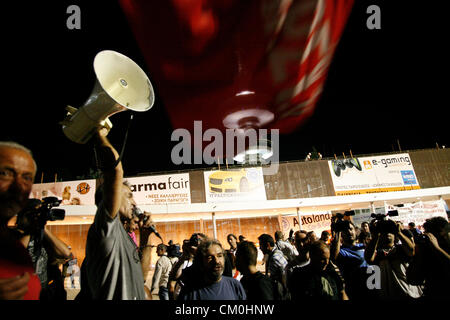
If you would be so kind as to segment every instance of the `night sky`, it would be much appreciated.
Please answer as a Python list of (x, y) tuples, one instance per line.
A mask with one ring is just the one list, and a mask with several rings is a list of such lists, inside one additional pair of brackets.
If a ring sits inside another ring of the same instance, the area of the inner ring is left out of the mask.
[[(448, 107), (447, 99), (449, 66), (447, 44), (448, 40), (446, 10), (438, 7), (444, 2), (431, 2), (391, 1), (365, 1), (357, 0), (331, 66), (322, 96), (313, 116), (295, 132), (280, 138), (280, 161), (303, 159), (314, 146), (325, 158), (349, 153), (350, 148), (354, 155), (398, 151), (398, 140), (403, 150), (431, 148), (449, 143), (447, 129), (448, 117), (443, 113)], [(84, 103), (93, 88), (95, 78), (92, 62), (97, 52), (107, 49), (115, 50), (129, 56), (145, 70), (145, 63), (125, 18), (118, 4), (112, 1), (59, 1), (51, 5), (46, 2), (27, 4), (15, 2), (4, 11), (2, 16), (3, 92), (0, 140), (13, 140), (23, 144), (32, 150), (38, 164), (37, 183), (44, 171), (44, 182), (53, 181), (56, 172), (58, 179), (71, 180), (89, 173), (89, 168), (94, 168), (94, 154), (91, 146), (74, 144), (65, 137), (58, 123), (64, 118), (66, 104), (78, 107)], [(130, 131), (123, 161), (126, 175), (131, 176), (139, 173), (200, 168), (207, 165), (177, 166), (170, 161), (170, 151), (176, 143), (170, 141), (172, 129), (162, 101), (157, 95), (155, 104), (150, 111), (135, 115)], [(115, 127), (108, 136), (117, 149), (121, 147), (129, 116), (128, 111), (110, 117)], [(82, 14), (82, 30), (67, 30), (66, 25), (66, 8), (72, 4), (79, 4)], [(381, 30), (366, 29), (367, 8), (372, 3), (381, 7)], [(153, 83), (157, 94), (157, 83)]]

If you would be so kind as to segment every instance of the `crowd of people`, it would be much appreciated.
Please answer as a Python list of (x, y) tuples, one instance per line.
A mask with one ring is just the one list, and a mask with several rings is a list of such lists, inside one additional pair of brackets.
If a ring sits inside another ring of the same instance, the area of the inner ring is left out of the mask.
[[(402, 224), (392, 222), (390, 226), (375, 219), (357, 228), (350, 218), (332, 222), (331, 232), (324, 232), (318, 239), (314, 233), (303, 230), (291, 232), (288, 238), (280, 231), (271, 234), (260, 234), (257, 244), (233, 233), (226, 237), (230, 249), (225, 249), (222, 243), (201, 233), (194, 233), (179, 246), (175, 244), (160, 244), (155, 248), (158, 256), (151, 283), (145, 283), (150, 271), (152, 243), (149, 235), (155, 231), (150, 213), (136, 214), (136, 204), (130, 187), (124, 179), (119, 155), (107, 138), (108, 131), (104, 128), (98, 131), (95, 137), (96, 152), (102, 173), (102, 182), (95, 195), (97, 211), (87, 236), (86, 255), (81, 267), (81, 290), (75, 300), (146, 300), (157, 294), (160, 300), (250, 300), (254, 301), (277, 300), (384, 300), (408, 300), (432, 298), (448, 299), (450, 280), (450, 227), (447, 219), (440, 217), (428, 219), (423, 226), (423, 234), (411, 223), (406, 230)], [(0, 299), (29, 299), (56, 300), (57, 290), (51, 290), (50, 276), (58, 262), (72, 260), (70, 247), (47, 230), (43, 218), (19, 219), (15, 227), (8, 225), (11, 218), (22, 215), (29, 204), (29, 196), (37, 168), (30, 151), (19, 144), (0, 141)], [(258, 249), (264, 254), (263, 262), (258, 262)], [(38, 212), (32, 208), (27, 209), (32, 212)], [(135, 234), (139, 229), (139, 240)]]
[[(222, 243), (201, 233), (196, 233), (183, 242), (183, 249), (174, 262), (170, 263), (165, 250), (157, 254), (162, 257), (157, 262), (151, 286), (153, 290), (159, 287), (160, 292), (168, 290), (168, 295), (158, 295), (163, 300), (243, 300), (256, 301), (287, 300), (298, 301), (303, 300), (412, 301), (416, 299), (439, 298), (445, 299), (449, 297), (446, 288), (449, 284), (449, 223), (445, 218), (437, 217), (426, 220), (424, 226), (425, 232), (421, 233), (412, 223), (407, 230), (401, 223), (392, 223), (393, 229), (386, 229), (378, 221), (363, 224), (357, 228), (351, 220), (342, 220), (338, 230), (325, 231), (318, 240), (314, 233), (303, 230), (292, 232), (290, 237), (285, 241), (282, 231), (275, 232), (274, 237), (268, 234), (260, 234), (257, 244), (246, 239), (238, 240), (234, 234), (230, 234), (226, 237), (230, 249), (225, 249)], [(264, 260), (258, 261), (258, 249), (264, 254)]]

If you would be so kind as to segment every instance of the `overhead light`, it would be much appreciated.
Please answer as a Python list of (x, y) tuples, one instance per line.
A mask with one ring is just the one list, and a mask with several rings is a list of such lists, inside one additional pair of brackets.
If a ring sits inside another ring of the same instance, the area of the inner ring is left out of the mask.
[(245, 95), (255, 94), (255, 92), (253, 91), (243, 90), (245, 91), (242, 91), (236, 94), (236, 96), (240, 96)]
[(246, 164), (259, 163), (263, 160), (267, 161), (266, 160), (270, 159), (273, 155), (272, 149), (270, 145), (270, 140), (263, 139), (259, 139), (257, 146), (251, 146), (246, 150), (241, 152), (234, 157), (233, 160), (239, 163)]
[[(274, 113), (268, 110), (257, 108), (250, 108), (236, 111), (229, 114), (222, 120), (224, 127), (230, 129), (237, 129), (254, 128), (252, 129), (262, 128), (267, 125), (275, 119)], [(240, 93), (236, 96), (248, 96), (253, 93), (250, 91), (243, 91)]]

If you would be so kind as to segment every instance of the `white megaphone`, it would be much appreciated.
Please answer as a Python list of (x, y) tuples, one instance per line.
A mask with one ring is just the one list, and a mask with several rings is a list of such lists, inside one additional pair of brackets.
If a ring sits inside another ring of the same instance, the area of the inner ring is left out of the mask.
[(64, 134), (71, 140), (77, 143), (84, 144), (89, 141), (100, 125), (105, 126), (110, 129), (113, 126), (108, 117), (116, 113), (128, 110), (143, 112), (148, 110), (154, 105), (154, 91), (150, 81), (142, 69), (131, 59), (115, 51), (106, 50), (98, 53), (94, 60), (94, 69), (97, 79), (96, 83), (92, 92), (85, 104), (79, 109), (67, 106), (68, 113), (66, 119), (61, 122)]

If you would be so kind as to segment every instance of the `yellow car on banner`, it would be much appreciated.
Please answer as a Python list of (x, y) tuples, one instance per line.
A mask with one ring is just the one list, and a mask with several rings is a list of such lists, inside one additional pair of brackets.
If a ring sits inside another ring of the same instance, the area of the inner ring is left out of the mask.
[(209, 186), (210, 192), (217, 193), (249, 192), (252, 186), (247, 177), (247, 173), (245, 169), (229, 169), (227, 170), (220, 170), (212, 173), (209, 177)]

